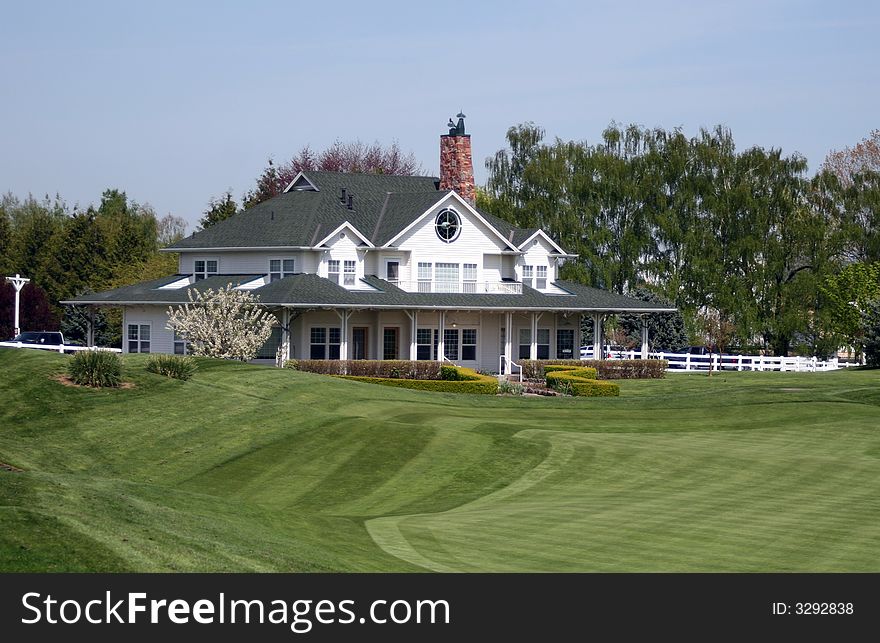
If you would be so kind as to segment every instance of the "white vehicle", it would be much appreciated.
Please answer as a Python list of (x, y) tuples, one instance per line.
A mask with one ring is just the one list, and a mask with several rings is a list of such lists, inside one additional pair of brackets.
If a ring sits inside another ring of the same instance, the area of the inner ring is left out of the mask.
[[(603, 348), (603, 359), (621, 359), (625, 358), (627, 350), (625, 347), (617, 345), (605, 345)], [(580, 359), (584, 360), (596, 358), (593, 351), (593, 345), (585, 345), (580, 347)]]

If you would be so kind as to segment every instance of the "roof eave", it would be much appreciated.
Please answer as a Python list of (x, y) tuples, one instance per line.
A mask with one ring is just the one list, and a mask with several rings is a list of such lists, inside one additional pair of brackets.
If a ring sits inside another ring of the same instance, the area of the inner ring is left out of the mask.
[(314, 246), (219, 246), (215, 247), (165, 248), (158, 250), (161, 252), (171, 252), (175, 253), (188, 252), (217, 252), (254, 251), (292, 251), (315, 250)]

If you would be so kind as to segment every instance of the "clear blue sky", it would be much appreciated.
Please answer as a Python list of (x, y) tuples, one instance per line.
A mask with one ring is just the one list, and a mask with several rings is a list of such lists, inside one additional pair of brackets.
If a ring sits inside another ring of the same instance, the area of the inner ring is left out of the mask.
[(0, 6), (0, 189), (22, 196), (60, 193), (70, 204), (96, 202), (105, 187), (118, 187), (138, 201), (152, 204), (160, 216), (170, 212), (195, 222), (211, 197), (231, 188), (236, 197), (252, 185), (268, 157), (285, 160), (307, 143), (319, 150), (335, 139), (392, 142), (414, 152), (428, 173), (438, 171), (438, 139), (448, 118), (463, 108), (472, 137), (478, 183), (486, 179), (483, 159), (503, 147), (506, 128), (529, 119), (543, 126), (550, 137), (595, 141), (610, 121), (672, 128), (680, 125), (688, 135), (718, 123), (730, 126), (740, 149), (756, 144), (804, 154), (814, 170), (829, 150), (853, 144), (880, 126), (880, 9), (875, 2), (836, 1), (560, 2), (243, 2), (3, 2)]

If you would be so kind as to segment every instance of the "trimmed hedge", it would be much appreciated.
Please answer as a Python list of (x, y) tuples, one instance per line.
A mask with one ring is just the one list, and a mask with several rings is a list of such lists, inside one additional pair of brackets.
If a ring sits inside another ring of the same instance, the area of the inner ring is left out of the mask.
[(669, 363), (665, 360), (522, 360), (523, 379), (536, 380), (543, 380), (545, 373), (545, 367), (559, 365), (574, 367), (588, 367), (596, 369), (598, 379), (603, 380), (628, 379), (659, 379), (664, 377)]
[[(619, 385), (610, 382), (598, 380), (591, 376), (595, 376), (595, 369), (574, 367), (567, 370), (557, 370), (546, 374), (546, 383), (548, 387), (558, 391), (567, 392), (574, 396), (595, 397), (610, 397), (619, 396)], [(563, 365), (560, 369), (566, 369)]]
[(349, 375), (337, 375), (342, 379), (389, 386), (426, 391), (495, 395), (498, 391), (498, 380), (492, 376), (480, 375), (471, 369), (445, 366), (444, 368), (456, 369), (458, 379), (437, 379), (433, 380), (389, 378)]
[(566, 365), (551, 365), (549, 364), (544, 366), (544, 371), (545, 375), (550, 373), (565, 372), (577, 372), (578, 375), (584, 378), (593, 380), (598, 379), (596, 368), (590, 367), (574, 367)]
[(419, 361), (397, 360), (288, 360), (284, 367), (307, 372), (328, 375), (342, 375), (398, 379), (421, 380), (437, 380), (441, 378), (441, 364), (436, 361), (423, 360)]

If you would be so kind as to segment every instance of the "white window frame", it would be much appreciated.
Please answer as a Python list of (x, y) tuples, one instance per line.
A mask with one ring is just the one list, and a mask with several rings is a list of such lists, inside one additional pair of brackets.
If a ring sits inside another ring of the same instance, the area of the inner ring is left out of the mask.
[(522, 270), (522, 281), (523, 285), (530, 287), (534, 287), (534, 265), (523, 265)]
[[(435, 352), (435, 336), (438, 330), (434, 327), (418, 327), (416, 333), (417, 359), (428, 360), (432, 360), (436, 359)], [(419, 347), (428, 347), (428, 358), (418, 358)], [(429, 343), (419, 342), (420, 334), (423, 334), (428, 332), (429, 339)]]
[[(338, 285), (341, 283), (341, 264), (340, 260), (336, 259), (328, 259), (327, 262), (328, 279), (334, 283)], [(335, 271), (331, 269), (335, 266)]]
[[(401, 277), (401, 270), (402, 262), (401, 258), (397, 257), (392, 258), (390, 257), (384, 259), (384, 263), (385, 269), (384, 273), (385, 275), (385, 279), (390, 283), (397, 285), (400, 283)], [(395, 262), (397, 265), (397, 279), (390, 279), (388, 272), (388, 268), (389, 264), (394, 264)]]
[(518, 328), (518, 348), (517, 357), (520, 359), (530, 359), (531, 339), (531, 328)]
[[(550, 359), (550, 353), (551, 339), (552, 337), (550, 328), (538, 328), (537, 331), (536, 339), (537, 359)], [(546, 347), (546, 352), (542, 358), (542, 347)], [(546, 342), (540, 342), (543, 334), (546, 338)]]
[(476, 263), (463, 263), (461, 272), (462, 276), (462, 293), (477, 293), (478, 267)]
[[(188, 354), (189, 346), (189, 342), (180, 336), (176, 330), (173, 331), (173, 353), (177, 355), (184, 355)], [(178, 348), (180, 348), (182, 352), (178, 352)]]
[(345, 259), (342, 264), (343, 270), (342, 277), (344, 286), (352, 286), (356, 285), (357, 277), (357, 260)]
[[(126, 351), (129, 353), (151, 353), (152, 343), (152, 326), (151, 322), (132, 321), (126, 320)], [(137, 337), (134, 339), (131, 338), (131, 328), (133, 325), (136, 329)], [(146, 327), (149, 335), (147, 339), (143, 339), (143, 328)], [(137, 351), (131, 351), (131, 345), (133, 342), (137, 344)], [(147, 350), (143, 350), (143, 345), (146, 343)]]
[[(325, 326), (317, 325), (309, 327), (309, 344), (309, 359), (338, 360), (341, 353), (341, 345), (342, 339), (340, 326)], [(323, 346), (323, 358), (312, 358), (312, 346)], [(324, 333), (324, 342), (313, 342), (313, 332), (316, 330), (322, 330)], [(339, 341), (333, 343), (330, 339), (332, 330), (336, 330)], [(330, 350), (331, 346), (337, 346), (337, 357), (330, 357)]]
[[(219, 257), (199, 257), (194, 259), (193, 264), (193, 273), (194, 281), (199, 281), (210, 277), (219, 274), (220, 265), (220, 261)], [(208, 263), (212, 261), (215, 262), (215, 270), (213, 271), (208, 270)], [(203, 265), (202, 270), (198, 270), (198, 265), (201, 261)]]
[[(295, 267), (296, 261), (294, 257), (271, 257), (268, 261), (269, 270), (267, 274), (270, 282), (281, 279), (290, 275), (295, 274)], [(272, 262), (279, 262), (279, 270), (275, 271), (272, 270)], [(286, 270), (285, 263), (290, 261), (290, 269)]]
[(418, 262), (417, 265), (418, 292), (432, 292), (433, 272), (433, 262)]
[[(453, 293), (460, 292), (461, 264), (450, 262), (437, 262), (435, 265), (435, 287), (434, 291), (440, 293)], [(442, 279), (440, 277), (448, 277), (451, 277)]]
[(548, 267), (545, 265), (539, 265), (535, 267), (535, 288), (539, 290), (544, 290), (547, 288), (548, 280)]
[[(458, 361), (460, 356), (461, 336), (460, 328), (444, 328), (443, 336), (444, 344), (444, 357), (449, 360), (454, 361)], [(449, 338), (454, 336), (454, 341)]]
[[(461, 328), (459, 348), (461, 359), (463, 361), (476, 361), (478, 357), (479, 328), (473, 327), (468, 327), (466, 328)], [(473, 360), (468, 359), (464, 357), (464, 348), (467, 346), (474, 346), (474, 356)], [(474, 343), (465, 343), (465, 332), (474, 332)]]

